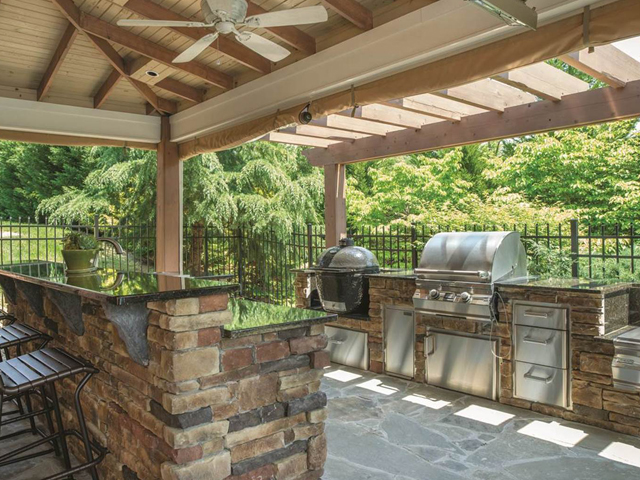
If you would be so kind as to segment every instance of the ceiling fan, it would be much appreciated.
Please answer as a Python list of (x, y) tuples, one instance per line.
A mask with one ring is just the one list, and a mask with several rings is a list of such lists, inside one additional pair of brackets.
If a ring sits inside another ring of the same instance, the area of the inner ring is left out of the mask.
[(270, 40), (250, 32), (236, 30), (238, 26), (245, 26), (255, 28), (277, 27), (317, 23), (327, 21), (328, 17), (327, 10), (322, 6), (305, 7), (266, 13), (247, 17), (248, 3), (244, 0), (201, 0), (201, 8), (206, 22), (122, 19), (117, 22), (118, 26), (141, 27), (186, 27), (215, 28), (216, 32), (206, 35), (192, 45), (174, 59), (172, 63), (183, 63), (191, 61), (199, 55), (208, 47), (214, 43), (220, 34), (234, 34), (237, 41), (262, 56), (274, 62), (280, 61), (291, 54), (288, 50)]

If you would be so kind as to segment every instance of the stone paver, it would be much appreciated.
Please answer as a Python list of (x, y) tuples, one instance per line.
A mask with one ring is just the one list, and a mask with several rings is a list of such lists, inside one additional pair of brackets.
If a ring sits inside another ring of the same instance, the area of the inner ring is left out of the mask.
[(323, 480), (531, 480), (626, 480), (640, 477), (640, 439), (519, 409), (494, 402), (400, 379), (334, 365), (326, 370), (322, 386), (329, 399), (329, 416), (326, 426), (329, 454)]

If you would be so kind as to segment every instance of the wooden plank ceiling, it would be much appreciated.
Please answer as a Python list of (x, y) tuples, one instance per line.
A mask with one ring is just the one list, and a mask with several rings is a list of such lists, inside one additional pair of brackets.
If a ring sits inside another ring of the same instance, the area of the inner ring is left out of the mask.
[[(640, 104), (637, 100), (636, 90), (640, 87), (640, 62), (612, 45), (603, 45), (592, 50), (587, 49), (561, 57), (566, 69), (571, 66), (597, 80), (613, 91), (601, 91), (595, 82), (588, 83), (548, 63), (533, 64), (490, 78), (441, 91), (364, 106), (312, 121), (309, 125), (285, 128), (267, 135), (262, 139), (273, 142), (314, 147), (305, 153), (313, 165), (321, 166), (362, 161), (378, 158), (517, 136), (548, 130), (616, 120), (640, 115)], [(630, 84), (629, 95), (614, 93), (623, 90)], [(637, 105), (630, 108), (627, 97), (632, 98)]]
[[(329, 11), (329, 21), (320, 24), (253, 30), (259, 34), (289, 49), (293, 55), (275, 65), (245, 47), (229, 36), (223, 36), (194, 62), (178, 65), (172, 64), (171, 60), (195, 41), (211, 31), (207, 29), (153, 28), (122, 28), (115, 24), (121, 18), (141, 18), (203, 21), (199, 0), (0, 0), (0, 96), (134, 113), (175, 113), (311, 55), (436, 1), (430, 0), (249, 0), (249, 15), (291, 8), (325, 5)], [(158, 77), (147, 76), (149, 70), (156, 72)]]

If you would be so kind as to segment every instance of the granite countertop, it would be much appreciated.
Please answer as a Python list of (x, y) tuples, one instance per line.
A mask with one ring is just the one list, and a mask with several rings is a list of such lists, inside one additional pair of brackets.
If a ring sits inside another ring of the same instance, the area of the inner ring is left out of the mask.
[(70, 276), (65, 275), (63, 263), (34, 262), (0, 268), (0, 286), (7, 288), (5, 282), (9, 279), (25, 282), (100, 301), (106, 301), (113, 304), (120, 305), (202, 296), (222, 292), (230, 292), (238, 289), (238, 285), (224, 280), (228, 276), (199, 278), (181, 275), (150, 273), (129, 273), (108, 269), (98, 269), (95, 273)]
[(551, 278), (529, 277), (523, 277), (503, 282), (496, 282), (497, 287), (522, 287), (540, 289), (547, 289), (567, 291), (578, 291), (586, 293), (598, 293), (607, 294), (628, 289), (633, 286), (633, 283), (627, 282), (623, 282), (617, 279), (602, 279), (566, 278)]
[(381, 269), (379, 273), (367, 275), (367, 277), (374, 278), (379, 278), (402, 279), (413, 280), (417, 278), (417, 277), (413, 270), (393, 269)]
[(224, 326), (224, 335), (231, 338), (265, 333), (329, 322), (336, 319), (337, 315), (327, 313), (323, 311), (293, 308), (286, 306), (269, 304), (238, 298), (230, 298), (229, 307), (233, 314), (233, 319), (232, 323)]

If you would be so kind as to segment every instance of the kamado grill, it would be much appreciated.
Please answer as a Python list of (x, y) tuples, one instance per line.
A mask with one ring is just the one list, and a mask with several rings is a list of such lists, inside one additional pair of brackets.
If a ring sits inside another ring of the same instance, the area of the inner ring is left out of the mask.
[(432, 314), (459, 317), (487, 321), (491, 319), (491, 302), (494, 282), (525, 276), (527, 272), (527, 261), (525, 251), (518, 232), (470, 232), (468, 233), (440, 233), (431, 238), (424, 248), (419, 266), (415, 271), (417, 278), (416, 284), (417, 289), (414, 295), (414, 305), (417, 311)]
[(319, 296), (323, 307), (325, 311), (339, 314), (352, 313), (367, 313), (369, 304), (369, 283), (366, 275), (378, 273), (380, 271), (378, 262), (374, 254), (368, 250), (354, 245), (353, 239), (349, 238), (340, 239), (339, 246), (330, 248), (324, 251), (319, 258), (315, 270)]

